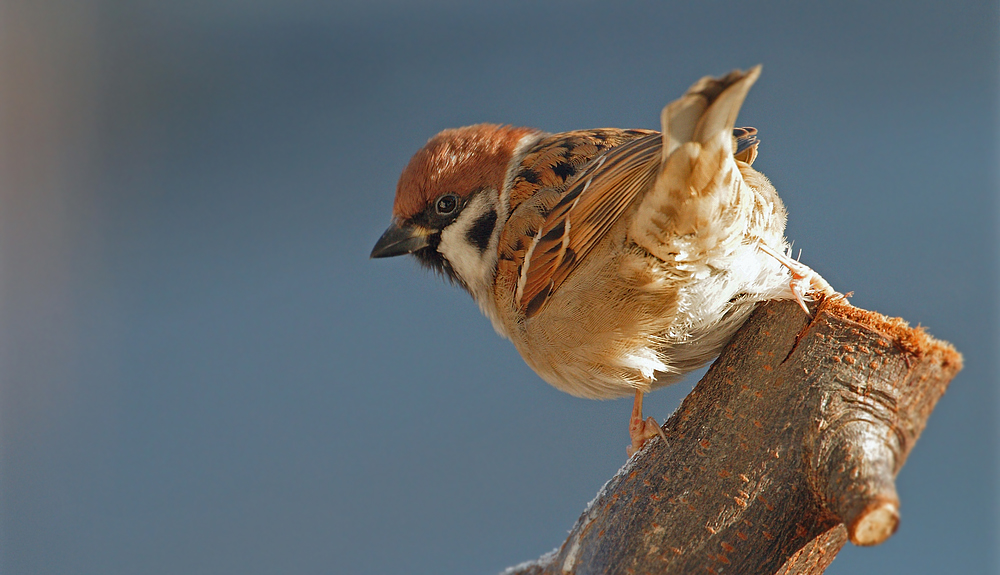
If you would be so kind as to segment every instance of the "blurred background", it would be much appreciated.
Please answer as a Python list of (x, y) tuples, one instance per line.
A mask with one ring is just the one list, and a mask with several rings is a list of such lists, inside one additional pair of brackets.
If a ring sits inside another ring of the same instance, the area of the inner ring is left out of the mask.
[[(965, 353), (966, 367), (943, 398), (898, 479), (903, 521), (897, 534), (878, 548), (845, 547), (828, 573), (985, 573), (998, 571), (998, 95), (1000, 20), (996, 2), (879, 2), (727, 4), (716, 2), (519, 2), (471, 6), (456, 2), (203, 0), (1, 0), (0, 22), (0, 570), (5, 574), (493, 573), (557, 547), (586, 504), (624, 462), (630, 401), (598, 402), (572, 398), (545, 385), (491, 329), (467, 295), (405, 260), (369, 261), (368, 252), (388, 222), (396, 180), (411, 154), (440, 129), (487, 121), (560, 130), (609, 126), (658, 129), (659, 110), (701, 76), (764, 63), (764, 72), (743, 108), (739, 123), (758, 127), (763, 143), (756, 165), (774, 181), (791, 213), (787, 233), (807, 262), (859, 305), (924, 326)], [(647, 412), (663, 421), (693, 385), (694, 379), (648, 396)]]

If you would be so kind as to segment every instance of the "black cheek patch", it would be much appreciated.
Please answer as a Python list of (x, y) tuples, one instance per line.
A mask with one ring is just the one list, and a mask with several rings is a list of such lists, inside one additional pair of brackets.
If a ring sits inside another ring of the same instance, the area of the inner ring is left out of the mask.
[(478, 250), (481, 254), (485, 252), (488, 247), (495, 226), (497, 221), (497, 213), (493, 209), (478, 218), (467, 232), (466, 237), (469, 242), (476, 246)]

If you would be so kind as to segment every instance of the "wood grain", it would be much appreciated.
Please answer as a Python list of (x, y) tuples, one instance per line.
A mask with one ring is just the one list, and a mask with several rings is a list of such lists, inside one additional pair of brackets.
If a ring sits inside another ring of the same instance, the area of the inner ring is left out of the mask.
[(507, 570), (506, 574), (619, 574), (666, 573), (821, 574), (847, 540), (866, 546), (885, 541), (898, 527), (900, 503), (893, 482), (925, 425), (928, 417), (963, 362), (955, 348), (897, 320), (853, 307), (841, 299), (817, 303), (813, 317), (806, 316), (794, 301), (768, 302), (758, 308), (676, 412), (663, 426), (668, 442), (655, 438), (611, 479), (572, 528), (569, 538), (554, 553)]

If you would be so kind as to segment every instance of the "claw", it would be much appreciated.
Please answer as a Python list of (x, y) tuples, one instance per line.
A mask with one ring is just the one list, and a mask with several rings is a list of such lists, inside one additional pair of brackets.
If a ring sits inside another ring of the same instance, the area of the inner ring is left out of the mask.
[(774, 258), (782, 265), (789, 269), (792, 279), (788, 282), (794, 298), (807, 315), (811, 314), (804, 299), (808, 293), (817, 292), (826, 297), (844, 297), (842, 293), (836, 292), (824, 278), (806, 265), (779, 252), (762, 242), (758, 242), (758, 249)]
[(658, 435), (666, 442), (666, 437), (662, 429), (653, 417), (648, 417), (644, 420), (642, 416), (642, 406), (643, 392), (637, 389), (635, 393), (635, 397), (629, 427), (631, 443), (627, 448), (627, 455), (630, 457), (642, 449), (648, 441)]

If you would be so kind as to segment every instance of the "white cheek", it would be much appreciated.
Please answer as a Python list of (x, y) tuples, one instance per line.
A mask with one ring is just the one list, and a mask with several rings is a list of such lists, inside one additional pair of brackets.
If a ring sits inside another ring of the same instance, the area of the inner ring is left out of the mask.
[(487, 288), (492, 282), (496, 258), (494, 238), (485, 252), (481, 253), (476, 245), (469, 241), (467, 235), (478, 219), (495, 206), (488, 194), (482, 193), (474, 197), (454, 222), (443, 230), (438, 250), (448, 261), (454, 270), (465, 283), (474, 296), (478, 296), (480, 291)]

